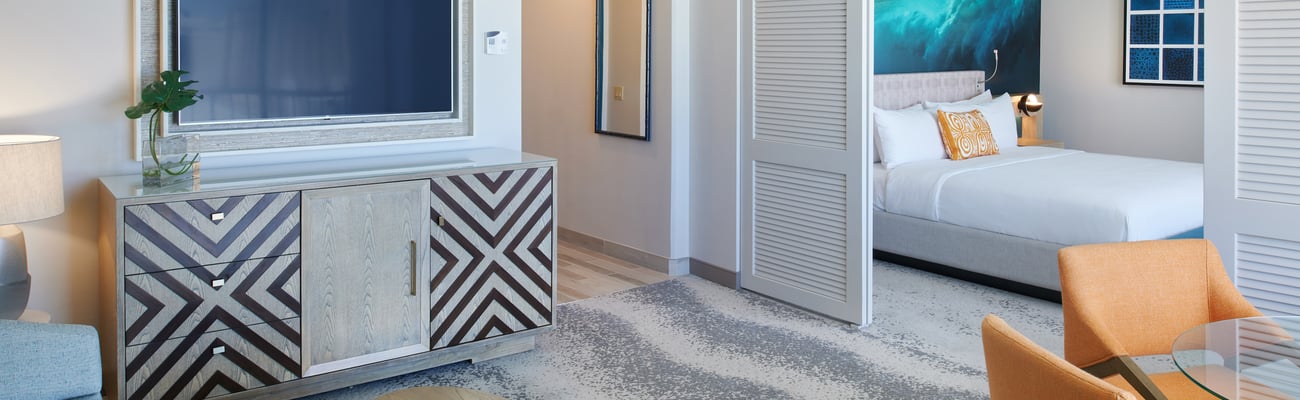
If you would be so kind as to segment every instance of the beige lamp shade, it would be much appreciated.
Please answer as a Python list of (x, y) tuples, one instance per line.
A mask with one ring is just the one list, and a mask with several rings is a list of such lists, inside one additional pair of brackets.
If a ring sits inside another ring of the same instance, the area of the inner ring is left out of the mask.
[(25, 222), (56, 216), (64, 212), (64, 203), (60, 138), (52, 136), (24, 135), (0, 135), (0, 226)]

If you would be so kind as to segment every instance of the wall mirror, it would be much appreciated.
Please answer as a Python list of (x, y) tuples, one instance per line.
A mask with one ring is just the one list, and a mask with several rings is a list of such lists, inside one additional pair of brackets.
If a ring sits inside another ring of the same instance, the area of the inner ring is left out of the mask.
[(597, 0), (596, 79), (596, 133), (605, 134), (644, 140), (650, 140), (650, 18), (651, 0)]

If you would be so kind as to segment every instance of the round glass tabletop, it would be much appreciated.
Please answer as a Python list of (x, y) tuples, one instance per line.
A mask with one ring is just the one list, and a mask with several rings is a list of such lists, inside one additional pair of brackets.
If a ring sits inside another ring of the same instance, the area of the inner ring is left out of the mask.
[(1240, 400), (1249, 399), (1300, 399), (1300, 334), (1300, 317), (1260, 317), (1220, 321), (1199, 326), (1189, 330), (1175, 340), (1172, 353), (1175, 364), (1189, 378), (1208, 392), (1222, 399)]

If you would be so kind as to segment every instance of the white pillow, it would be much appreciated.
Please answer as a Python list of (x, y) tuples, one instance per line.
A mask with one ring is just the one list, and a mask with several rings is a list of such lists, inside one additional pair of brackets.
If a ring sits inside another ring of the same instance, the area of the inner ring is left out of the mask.
[(967, 105), (976, 105), (985, 104), (993, 100), (993, 97), (990, 91), (986, 90), (984, 92), (965, 100), (950, 102), (933, 102), (927, 101), (923, 102), (923, 107), (927, 109), (932, 109), (944, 106)]
[(916, 161), (946, 159), (946, 155), (940, 134), (937, 119), (932, 112), (913, 107), (908, 109), (890, 111), (882, 110), (873, 110), (875, 118), (875, 127), (878, 133), (876, 145), (883, 165), (889, 170), (903, 164)]
[(966, 112), (976, 109), (980, 110), (989, 125), (997, 145), (1000, 151), (1013, 150), (1017, 148), (1018, 136), (1014, 111), (1011, 101), (1011, 95), (1003, 94), (984, 104), (976, 105), (968, 104), (943, 106), (928, 111), (933, 114), (937, 114), (936, 110), (942, 110), (946, 112)]
[[(875, 149), (872, 153), (872, 163), (881, 163), (880, 151), (880, 143), (878, 130), (873, 124), (872, 131), (872, 139)], [(921, 103), (918, 103), (901, 110), (921, 110), (923, 108)], [(891, 111), (872, 106), (871, 110), (873, 114), (879, 111)]]

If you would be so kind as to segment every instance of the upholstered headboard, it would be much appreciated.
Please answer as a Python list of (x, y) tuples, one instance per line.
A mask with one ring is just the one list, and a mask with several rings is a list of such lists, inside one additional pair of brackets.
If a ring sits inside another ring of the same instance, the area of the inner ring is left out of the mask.
[(874, 91), (873, 95), (875, 107), (888, 110), (904, 108), (923, 101), (934, 101), (941, 102), (963, 100), (984, 92), (985, 71), (952, 71), (948, 72), (888, 74), (874, 75)]

